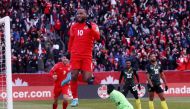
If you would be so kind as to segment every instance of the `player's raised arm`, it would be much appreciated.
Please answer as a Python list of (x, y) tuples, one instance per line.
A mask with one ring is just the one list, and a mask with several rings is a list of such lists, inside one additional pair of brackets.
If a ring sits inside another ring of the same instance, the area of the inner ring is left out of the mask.
[(69, 32), (69, 37), (68, 50), (69, 54), (71, 52), (71, 48), (73, 44), (74, 36), (73, 29), (73, 25), (71, 25)]
[(97, 25), (94, 23), (92, 23), (92, 32), (95, 39), (96, 40), (100, 40), (100, 34), (98, 25)]

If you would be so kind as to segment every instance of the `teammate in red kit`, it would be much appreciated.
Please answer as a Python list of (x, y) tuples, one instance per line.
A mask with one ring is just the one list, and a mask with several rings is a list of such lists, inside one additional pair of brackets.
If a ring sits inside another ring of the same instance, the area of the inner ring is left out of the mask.
[(100, 39), (100, 35), (98, 26), (94, 23), (87, 20), (87, 13), (85, 9), (78, 9), (77, 11), (76, 18), (76, 22), (71, 25), (70, 31), (69, 35), (70, 35), (68, 50), (71, 56), (71, 74), (72, 76), (71, 89), (73, 97), (74, 98), (71, 103), (71, 106), (77, 106), (78, 104), (78, 86), (77, 81), (79, 72), (81, 72), (83, 79), (86, 82), (90, 81), (92, 78), (92, 53), (93, 45), (95, 41)]
[[(58, 103), (58, 98), (61, 94), (62, 92), (63, 96), (63, 101), (62, 106), (63, 104), (63, 109), (66, 109), (68, 105), (69, 95), (69, 82), (71, 79), (71, 73), (68, 71), (70, 71), (70, 67), (69, 60), (64, 56), (61, 58), (61, 62), (59, 62), (56, 64), (54, 66), (50, 71), (50, 75), (53, 77), (54, 81), (54, 98), (53, 109), (57, 109)], [(65, 80), (65, 84), (63, 85), (62, 86), (62, 81)]]

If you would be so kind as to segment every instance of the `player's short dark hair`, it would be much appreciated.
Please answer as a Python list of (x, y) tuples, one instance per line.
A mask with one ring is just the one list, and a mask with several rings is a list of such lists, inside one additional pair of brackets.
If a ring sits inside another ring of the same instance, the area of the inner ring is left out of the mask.
[(130, 62), (131, 64), (131, 59), (128, 59), (124, 62)]
[(112, 84), (108, 84), (107, 87), (107, 93), (110, 94), (115, 88)]
[(83, 8), (84, 7), (80, 7), (76, 10), (83, 9), (84, 10), (87, 15), (87, 9)]
[(152, 55), (156, 55), (156, 53), (155, 52), (151, 52), (149, 55), (149, 57)]

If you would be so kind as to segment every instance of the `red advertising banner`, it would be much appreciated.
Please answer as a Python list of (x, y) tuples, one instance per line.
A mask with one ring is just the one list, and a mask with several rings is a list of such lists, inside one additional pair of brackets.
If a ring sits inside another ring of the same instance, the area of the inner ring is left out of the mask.
[[(36, 100), (52, 100), (53, 98), (53, 86), (30, 86), (24, 87), (24, 86), (22, 87), (13, 87), (13, 100), (16, 101), (21, 101)], [(1, 101), (6, 98), (7, 95), (6, 92), (0, 92), (0, 101)]]
[[(52, 77), (48, 74), (13, 74), (13, 85), (16, 86), (51, 86), (53, 85), (53, 81)], [(110, 84), (108, 83), (114, 84), (118, 84), (119, 80), (120, 73), (118, 72), (97, 72), (99, 73), (94, 73), (95, 79), (94, 84)], [(190, 83), (190, 72), (188, 71), (165, 71), (166, 78), (168, 83)], [(146, 83), (146, 76), (145, 72), (140, 72), (138, 73), (140, 78), (140, 83)], [(81, 84), (85, 84), (80, 82), (79, 82)]]
[(168, 84), (169, 88), (168, 91), (165, 91), (165, 95), (171, 97), (190, 97), (190, 83), (170, 83)]

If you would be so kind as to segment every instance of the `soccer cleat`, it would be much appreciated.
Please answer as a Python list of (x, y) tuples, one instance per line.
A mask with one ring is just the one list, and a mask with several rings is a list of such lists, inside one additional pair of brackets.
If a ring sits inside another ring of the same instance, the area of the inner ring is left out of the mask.
[(72, 100), (70, 105), (72, 106), (70, 107), (77, 107), (79, 103), (78, 100), (79, 99), (74, 99)]

